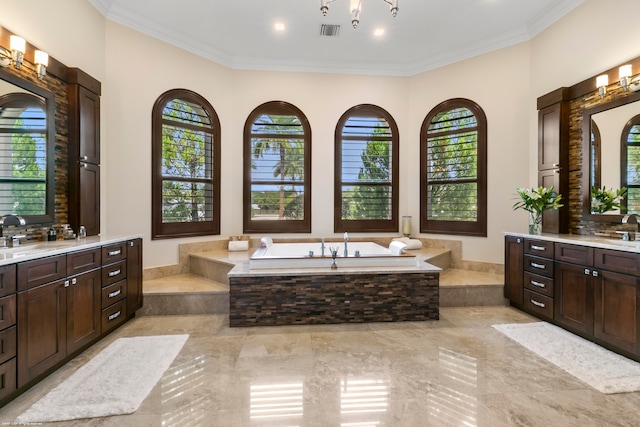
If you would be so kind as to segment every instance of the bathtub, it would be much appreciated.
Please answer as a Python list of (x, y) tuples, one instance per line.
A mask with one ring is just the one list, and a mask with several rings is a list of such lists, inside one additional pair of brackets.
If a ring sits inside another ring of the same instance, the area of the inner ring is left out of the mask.
[[(336, 260), (337, 268), (366, 267), (415, 267), (417, 263), (416, 256), (409, 254), (394, 254), (387, 248), (372, 242), (348, 242), (348, 256), (344, 257), (344, 242), (326, 242), (324, 256), (322, 256), (321, 242), (316, 243), (274, 243), (267, 247), (260, 247), (250, 258), (250, 269), (276, 269), (299, 268), (330, 268), (332, 261), (330, 254), (329, 247), (338, 247), (338, 254)], [(355, 256), (357, 250), (360, 256)]]

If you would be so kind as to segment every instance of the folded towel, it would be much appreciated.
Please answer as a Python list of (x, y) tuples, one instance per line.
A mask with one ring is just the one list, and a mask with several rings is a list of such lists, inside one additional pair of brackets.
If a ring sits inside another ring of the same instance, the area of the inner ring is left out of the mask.
[(269, 247), (274, 244), (273, 243), (272, 238), (268, 237), (265, 237), (261, 238), (261, 243), (263, 247)]
[(397, 241), (405, 243), (407, 245), (406, 248), (408, 250), (421, 249), (422, 247), (422, 241), (418, 239), (412, 239), (408, 237), (402, 237), (400, 238), (395, 238), (391, 240), (393, 241)]
[(229, 241), (228, 244), (228, 251), (247, 251), (249, 247), (249, 241), (247, 240), (240, 240), (236, 241)]
[(392, 241), (389, 247), (390, 252), (395, 255), (404, 254), (407, 245), (404, 242), (400, 241)]

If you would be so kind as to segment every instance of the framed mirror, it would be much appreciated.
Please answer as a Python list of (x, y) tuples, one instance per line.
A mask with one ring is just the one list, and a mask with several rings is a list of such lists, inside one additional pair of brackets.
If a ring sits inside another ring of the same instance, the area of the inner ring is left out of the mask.
[[(583, 163), (582, 186), (583, 215), (584, 219), (596, 221), (619, 222), (625, 212), (613, 211), (601, 214), (592, 212), (591, 205), (590, 189), (594, 186), (600, 188), (617, 189), (625, 185), (629, 190), (629, 205), (634, 212), (633, 204), (640, 202), (640, 188), (630, 188), (635, 180), (640, 185), (640, 176), (636, 178), (635, 165), (627, 163), (627, 158), (633, 158), (635, 150), (640, 150), (640, 146), (636, 148), (627, 144), (629, 132), (635, 130), (634, 126), (630, 121), (635, 117), (640, 116), (640, 92), (624, 96), (591, 108), (585, 109), (582, 116), (582, 143)], [(629, 163), (637, 163), (638, 172), (640, 172), (640, 162), (633, 162)]]
[(11, 214), (19, 215), (24, 218), (27, 224), (47, 224), (55, 222), (55, 94), (35, 84), (0, 68), (0, 216)]

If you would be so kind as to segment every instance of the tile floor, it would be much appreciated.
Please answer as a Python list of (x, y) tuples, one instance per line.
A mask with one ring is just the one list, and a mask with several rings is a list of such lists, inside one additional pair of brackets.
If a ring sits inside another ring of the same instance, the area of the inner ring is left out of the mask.
[(168, 426), (279, 427), (306, 426), (335, 427), (407, 426), (636, 426), (640, 424), (640, 393), (604, 395), (536, 356), (490, 327), (494, 323), (530, 322), (538, 320), (510, 307), (469, 307), (465, 308), (441, 308), (441, 320), (425, 322), (247, 328), (228, 328), (225, 315), (180, 316), (148, 316), (137, 318), (110, 335), (24, 394), (0, 410), (0, 425), (10, 424), (24, 410), (116, 338), (122, 336), (189, 333), (190, 337), (178, 357), (135, 414), (123, 416), (50, 424), (54, 426)]

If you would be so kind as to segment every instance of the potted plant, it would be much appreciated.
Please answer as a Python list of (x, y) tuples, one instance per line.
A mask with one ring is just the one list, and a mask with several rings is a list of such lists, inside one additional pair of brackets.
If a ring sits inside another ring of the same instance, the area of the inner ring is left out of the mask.
[(592, 187), (590, 192), (591, 198), (591, 212), (593, 213), (602, 214), (612, 210), (619, 209), (621, 208), (621, 200), (626, 196), (627, 190), (624, 186), (617, 190), (613, 189), (607, 190), (605, 186), (601, 188)]
[(529, 213), (529, 233), (539, 235), (542, 230), (542, 214), (545, 209), (557, 209), (563, 206), (560, 202), (563, 197), (559, 194), (554, 193), (553, 187), (539, 187), (530, 189), (520, 188), (516, 190), (521, 200), (520, 200), (513, 205), (513, 210), (522, 209)]

